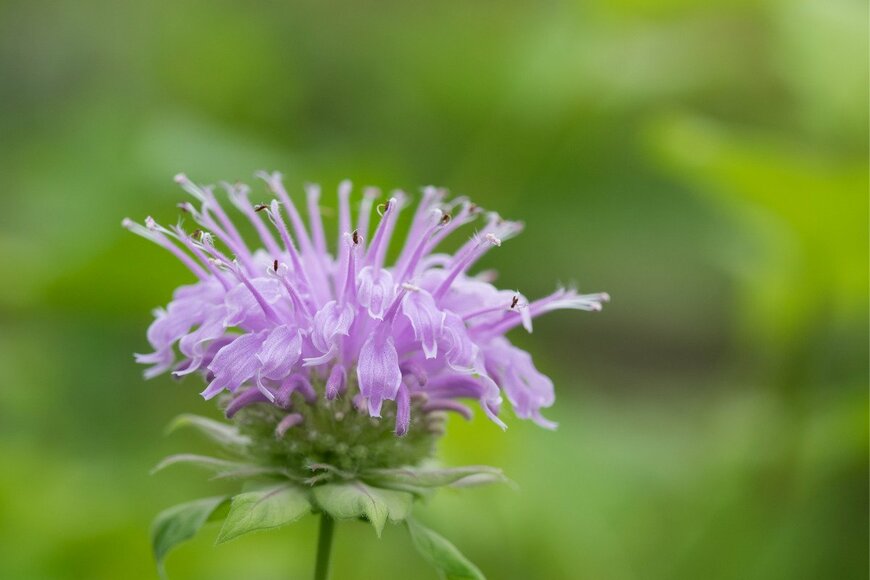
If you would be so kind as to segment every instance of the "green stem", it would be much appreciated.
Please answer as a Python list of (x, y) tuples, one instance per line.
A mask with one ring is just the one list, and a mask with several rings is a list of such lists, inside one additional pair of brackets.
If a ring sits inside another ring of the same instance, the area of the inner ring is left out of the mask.
[(331, 552), (331, 548), (334, 532), (335, 520), (324, 512), (321, 516), (319, 531), (318, 542), (314, 580), (327, 580), (329, 576), (329, 569)]

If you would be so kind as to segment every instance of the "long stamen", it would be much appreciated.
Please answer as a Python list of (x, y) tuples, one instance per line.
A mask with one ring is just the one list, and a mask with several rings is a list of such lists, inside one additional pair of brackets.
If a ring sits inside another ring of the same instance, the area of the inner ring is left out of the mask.
[[(344, 235), (351, 232), (351, 214), (349, 200), (352, 186), (350, 180), (344, 180), (339, 185), (338, 192), (339, 212), (338, 253), (338, 260), (339, 268), (336, 272), (337, 276), (345, 270), (348, 249), (347, 245), (343, 243)], [(340, 287), (339, 282), (336, 276), (336, 289)]]
[(368, 187), (364, 190), (363, 199), (360, 203), (357, 225), (357, 230), (363, 239), (368, 239), (369, 227), (369, 222), (374, 200), (380, 196), (380, 191), (375, 188)]
[(472, 222), (477, 219), (477, 217), (480, 212), (479, 208), (474, 204), (465, 201), (462, 204), (460, 211), (442, 228), (438, 231), (434, 233), (426, 249), (426, 254), (430, 253), (447, 237), (462, 226)]
[(246, 216), (257, 232), (270, 254), (275, 255), (280, 252), (279, 248), (274, 238), (269, 230), (265, 225), (257, 211), (265, 207), (261, 205), (256, 208), (251, 205), (249, 198), (250, 188), (242, 184), (232, 185), (224, 181), (223, 186), (227, 192), (233, 204)]
[(391, 328), (403, 299), (411, 287), (411, 285), (403, 284), (393, 301), (385, 313), (382, 321), (380, 322), (379, 327), (384, 328)]
[(215, 221), (207, 210), (208, 209), (205, 205), (202, 212), (197, 211), (195, 207), (188, 203), (179, 204), (179, 208), (186, 213), (189, 213), (198, 224), (210, 232), (227, 246), (233, 254), (239, 257), (252, 274), (257, 270), (247, 254), (247, 251), (240, 247), (236, 241)]
[(443, 297), (455, 279), (461, 274), (467, 271), (470, 266), (475, 262), (492, 247), (501, 245), (501, 240), (492, 234), (476, 237), (475, 245), (471, 250), (467, 252), (465, 257), (454, 264), (447, 275), (438, 287), (433, 293), (433, 297), (437, 300)]
[(387, 203), (382, 212), (382, 219), (377, 228), (370, 246), (367, 253), (366, 260), (366, 265), (372, 265), (378, 270), (383, 267), (387, 247), (394, 228), (399, 210), (399, 202), (397, 197), (392, 197)]
[(351, 234), (345, 234), (345, 244), (348, 248), (347, 265), (347, 271), (345, 277), (345, 283), (343, 292), (340, 298), (340, 303), (343, 304), (354, 301), (356, 296), (356, 254), (355, 250), (360, 242), (359, 233), (355, 231)]
[[(529, 317), (533, 318), (554, 310), (567, 309), (594, 311), (602, 311), (602, 304), (609, 301), (609, 295), (605, 293), (600, 293), (580, 295), (572, 291), (559, 290), (553, 294), (537, 300), (531, 303), (528, 308)], [(521, 324), (522, 320), (516, 317), (507, 316), (496, 322), (472, 327), (475, 333), (496, 334), (503, 334)]]
[(454, 253), (454, 263), (464, 259), (469, 253), (474, 251), (477, 245), (477, 237), (484, 237), (488, 235), (492, 235), (500, 241), (504, 241), (513, 237), (520, 233), (524, 226), (522, 222), (511, 221), (502, 219), (495, 211), (488, 214), (488, 224), (479, 232), (478, 236), (474, 237), (465, 244), (458, 250)]
[[(225, 279), (224, 275), (215, 265), (213, 261), (206, 256), (197, 244), (193, 243), (191, 236), (186, 233), (180, 226), (174, 226), (172, 229), (176, 238), (204, 264), (215, 278), (221, 283), (225, 290), (229, 291), (232, 287), (230, 283)], [(203, 233), (197, 230), (192, 236)]]
[(378, 211), (382, 218), (376, 229), (370, 245), (367, 252), (365, 262), (367, 265), (374, 262), (382, 244), (385, 230), (388, 229), (387, 222), (392, 219), (394, 219), (395, 207), (397, 203), (395, 198), (390, 198), (385, 205), (378, 205)]
[(336, 295), (338, 290), (330, 284), (330, 278), (329, 274), (331, 269), (319, 203), (320, 195), (320, 187), (315, 184), (308, 184), (305, 189), (309, 214), (309, 220), (315, 248), (313, 252), (302, 257), (314, 263), (313, 274), (319, 289), (327, 295)]
[(300, 277), (311, 295), (312, 286), (306, 271), (301, 262), (300, 257), (285, 224), (279, 208), (279, 204), (277, 200), (273, 200), (268, 213), (270, 219), (278, 231), (286, 250), (290, 257), (294, 272)]
[(276, 323), (281, 323), (281, 318), (269, 304), (247, 276), (238, 265), (236, 261), (231, 265), (227, 265), (229, 269), (243, 285), (247, 288), (259, 305), (267, 317)]
[(306, 321), (310, 321), (313, 315), (311, 308), (305, 300), (303, 300), (297, 289), (290, 283), (287, 274), (289, 270), (285, 264), (279, 264), (277, 259), (273, 262), (273, 267), (267, 270), (267, 274), (275, 277), (280, 281), (290, 297), (293, 307), (295, 311), (301, 313)]
[(227, 235), (227, 238), (232, 240), (235, 247), (234, 252), (246, 258), (250, 258), (250, 252), (245, 243), (243, 238), (220, 204), (215, 197), (211, 186), (202, 187), (194, 184), (185, 174), (181, 173), (175, 176), (175, 181), (187, 191), (202, 201), (204, 210), (206, 208), (214, 212)]
[(475, 318), (485, 315), (497, 312), (515, 311), (515, 309), (520, 307), (519, 303), (514, 304), (518, 299), (517, 295), (513, 297), (511, 305), (501, 304), (489, 307), (485, 307), (470, 313), (462, 314), (463, 321), (467, 322)]
[(413, 242), (419, 238), (421, 230), (425, 229), (427, 225), (427, 219), (432, 208), (443, 199), (444, 192), (432, 186), (428, 186), (423, 189), (423, 196), (416, 209), (404, 246), (395, 264), (395, 271), (403, 271), (407, 262), (411, 257), (416, 246)]
[(327, 253), (327, 249), (319, 203), (321, 191), (319, 186), (315, 184), (307, 184), (305, 188), (309, 215), (309, 220), (314, 244), (316, 251), (319, 256), (323, 256)]
[(408, 245), (409, 247), (413, 246), (414, 250), (405, 264), (401, 266), (397, 265), (396, 270), (398, 273), (395, 278), (396, 283), (401, 283), (407, 278), (413, 276), (418, 265), (424, 254), (430, 238), (439, 227), (446, 225), (450, 222), (450, 215), (444, 213), (438, 209), (431, 209), (428, 217), (430, 221), (429, 225), (424, 224), (425, 228), (422, 232), (417, 235), (416, 244), (410, 244), (410, 239)]
[(300, 215), (282, 183), (282, 176), (278, 171), (271, 174), (264, 172), (258, 172), (256, 176), (264, 180), (271, 191), (277, 195), (288, 214), (300, 244), (303, 253), (310, 253), (313, 249), (312, 243), (307, 231), (303, 223)]
[[(126, 217), (122, 222), (122, 226), (132, 232), (153, 242), (167, 250), (183, 263), (198, 278), (206, 281), (209, 277), (208, 273), (187, 254), (170, 241), (164, 234), (159, 231), (153, 230), (149, 227), (138, 224)], [(150, 217), (146, 219), (146, 224), (150, 223), (154, 223)]]

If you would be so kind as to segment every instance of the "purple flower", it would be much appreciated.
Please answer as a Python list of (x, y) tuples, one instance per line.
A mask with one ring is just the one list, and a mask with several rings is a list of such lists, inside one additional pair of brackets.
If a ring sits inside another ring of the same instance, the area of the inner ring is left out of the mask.
[[(147, 378), (172, 369), (177, 376), (201, 371), (209, 382), (202, 394), (207, 399), (226, 391), (237, 394), (227, 414), (253, 403), (290, 407), (290, 395), (297, 391), (312, 405), (320, 398), (352, 397), (373, 417), (380, 417), (384, 401), (396, 402), (396, 434), (403, 435), (409, 427), (412, 397), (424, 397), (423, 412), (452, 410), (467, 416), (471, 412), (458, 399), (476, 399), (487, 416), (504, 428), (498, 416), (504, 394), (517, 415), (549, 428), (556, 426), (540, 413), (554, 402), (553, 382), (535, 368), (528, 353), (512, 345), (504, 335), (519, 325), (531, 332), (533, 318), (556, 309), (600, 310), (609, 297), (603, 293), (583, 295), (566, 288), (531, 303), (520, 293), (495, 289), (488, 273), (474, 275), (470, 271), (484, 255), (521, 231), (522, 225), (489, 213), (472, 237), (452, 255), (438, 250), (445, 237), (480, 218), (484, 212), (464, 198), (448, 200), (444, 191), (426, 187), (392, 266), (385, 263), (401, 212), (410, 209), (401, 191), (376, 208), (380, 218), (369, 243), (367, 239), (375, 195), (371, 189), (364, 192), (353, 226), (349, 182), (339, 185), (338, 232), (334, 253), (329, 252), (319, 206), (320, 189), (310, 185), (306, 191), (307, 224), (283, 186), (280, 174), (259, 174), (276, 198), (267, 204), (251, 204), (246, 186), (223, 184), (231, 202), (259, 236), (256, 248), (249, 245), (217, 200), (212, 187), (196, 185), (181, 174), (175, 180), (200, 203), (179, 206), (199, 225), (195, 231), (162, 227), (148, 217), (142, 225), (124, 220), (127, 228), (169, 250), (189, 268), (197, 281), (176, 291), (167, 308), (157, 310), (147, 336), (154, 352), (137, 356), (138, 361), (148, 365)], [(290, 412), (280, 427), (281, 434), (300, 422), (302, 415)]]

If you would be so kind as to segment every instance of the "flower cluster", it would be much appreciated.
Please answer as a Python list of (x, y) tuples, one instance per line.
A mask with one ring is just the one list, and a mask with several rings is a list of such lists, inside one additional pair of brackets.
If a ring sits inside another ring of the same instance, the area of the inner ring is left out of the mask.
[[(263, 204), (252, 204), (248, 186), (222, 183), (231, 202), (259, 236), (256, 247), (249, 245), (216, 197), (214, 187), (197, 185), (181, 174), (175, 179), (199, 204), (183, 203), (179, 207), (199, 225), (189, 232), (180, 225), (165, 228), (148, 217), (142, 225), (125, 219), (124, 226), (170, 251), (190, 269), (197, 281), (177, 289), (167, 308), (157, 310), (147, 335), (154, 352), (137, 356), (149, 377), (171, 370), (176, 377), (200, 371), (209, 382), (202, 395), (207, 399), (229, 392), (226, 414), (230, 417), (253, 404), (270, 404), (279, 416), (273, 429), (279, 439), (313, 415), (299, 405), (318, 406), (320, 401), (342, 398), (363, 416), (395, 418), (389, 429), (399, 435), (407, 435), (413, 412), (424, 415), (446, 411), (469, 415), (471, 411), (461, 400), (476, 400), (489, 419), (504, 427), (499, 415), (504, 395), (519, 418), (528, 418), (545, 427), (555, 426), (540, 413), (554, 402), (553, 382), (535, 368), (528, 353), (512, 345), (504, 334), (519, 325), (531, 332), (533, 318), (556, 309), (600, 310), (607, 294), (581, 294), (566, 288), (530, 303), (521, 293), (494, 288), (491, 272), (469, 273), (485, 254), (520, 232), (523, 225), (486, 212), (464, 198), (448, 199), (443, 189), (425, 188), (392, 265), (386, 263), (401, 213), (410, 207), (408, 197), (399, 191), (380, 204), (377, 190), (365, 190), (352, 217), (350, 182), (343, 182), (338, 188), (338, 234), (333, 254), (325, 236), (317, 186), (306, 187), (307, 221), (284, 188), (279, 174), (259, 174), (275, 198)], [(438, 251), (444, 238), (474, 221), (482, 222), (475, 233), (453, 254)], [(371, 228), (374, 212), (381, 220)]]

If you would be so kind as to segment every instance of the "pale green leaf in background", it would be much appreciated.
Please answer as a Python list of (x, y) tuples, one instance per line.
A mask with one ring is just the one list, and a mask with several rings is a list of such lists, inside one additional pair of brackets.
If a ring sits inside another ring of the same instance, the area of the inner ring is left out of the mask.
[(438, 570), (440, 576), (448, 580), (461, 579), (471, 579), (484, 580), (485, 578), (482, 572), (472, 563), (451, 543), (440, 535), (424, 526), (412, 518), (407, 518), (406, 524), (411, 535), (412, 541), (417, 551), (434, 567)]
[(215, 497), (206, 498), (174, 506), (159, 513), (152, 524), (151, 532), (153, 553), (161, 574), (164, 574), (164, 560), (169, 551), (177, 545), (193, 537), (204, 524), (220, 512), (220, 508), (230, 499), (226, 496)]

